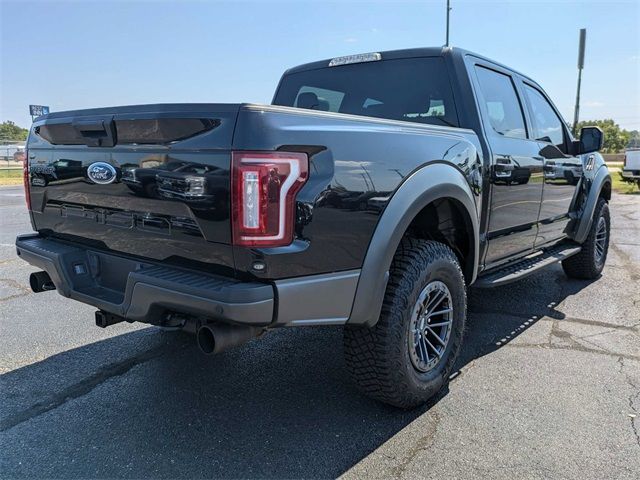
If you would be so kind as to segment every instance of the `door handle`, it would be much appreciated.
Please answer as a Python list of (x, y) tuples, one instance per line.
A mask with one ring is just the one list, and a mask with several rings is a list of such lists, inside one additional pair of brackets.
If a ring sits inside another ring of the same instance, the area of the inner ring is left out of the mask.
[(501, 178), (510, 177), (515, 167), (513, 163), (512, 158), (508, 156), (504, 157), (496, 157), (496, 163), (494, 167), (495, 175)]

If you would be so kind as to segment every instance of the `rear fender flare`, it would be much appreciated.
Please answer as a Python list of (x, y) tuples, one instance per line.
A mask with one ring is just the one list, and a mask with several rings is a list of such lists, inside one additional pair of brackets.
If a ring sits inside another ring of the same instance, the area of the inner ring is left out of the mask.
[(474, 195), (463, 173), (449, 163), (437, 162), (423, 167), (411, 174), (397, 190), (386, 207), (378, 223), (371, 240), (364, 260), (350, 316), (347, 324), (373, 326), (378, 321), (387, 284), (392, 260), (403, 236), (411, 223), (421, 210), (432, 202), (442, 198), (454, 199), (463, 206), (467, 217), (467, 221), (473, 236), (470, 253), (472, 257), (473, 269), (469, 283), (473, 282), (477, 276), (479, 249), (479, 237), (478, 216)]

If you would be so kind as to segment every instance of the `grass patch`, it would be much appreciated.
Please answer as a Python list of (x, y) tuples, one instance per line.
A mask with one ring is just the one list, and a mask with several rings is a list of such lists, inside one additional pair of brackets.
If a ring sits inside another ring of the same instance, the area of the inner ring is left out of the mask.
[(23, 172), (21, 168), (16, 169), (0, 169), (0, 185), (19, 185), (23, 183)]
[(637, 195), (640, 194), (640, 189), (636, 183), (630, 183), (623, 181), (619, 172), (611, 172), (612, 183), (612, 187), (615, 192), (625, 194), (633, 194)]

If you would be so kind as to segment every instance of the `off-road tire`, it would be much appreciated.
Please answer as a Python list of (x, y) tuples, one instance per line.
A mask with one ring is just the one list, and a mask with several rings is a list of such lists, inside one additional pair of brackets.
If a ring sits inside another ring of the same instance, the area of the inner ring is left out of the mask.
[[(596, 206), (588, 237), (582, 246), (582, 250), (577, 254), (570, 257), (562, 261), (562, 266), (567, 276), (578, 279), (595, 279), (600, 275), (606, 262), (610, 238), (610, 215), (607, 200), (600, 198)], [(601, 262), (596, 261), (596, 238), (598, 225), (600, 217), (605, 219), (607, 235), (604, 255)]]
[[(346, 326), (344, 332), (344, 352), (347, 369), (356, 384), (363, 393), (374, 399), (400, 408), (409, 409), (424, 403), (439, 392), (447, 382), (462, 344), (466, 315), (466, 291), (464, 277), (455, 254), (449, 247), (441, 243), (406, 237), (402, 241), (395, 255), (390, 270), (390, 275), (379, 319), (374, 327)], [(437, 280), (443, 282), (450, 291), (453, 309), (453, 316), (450, 336), (441, 358), (433, 368), (423, 373), (414, 368), (409, 352), (408, 341), (412, 312), (420, 293), (427, 284)]]

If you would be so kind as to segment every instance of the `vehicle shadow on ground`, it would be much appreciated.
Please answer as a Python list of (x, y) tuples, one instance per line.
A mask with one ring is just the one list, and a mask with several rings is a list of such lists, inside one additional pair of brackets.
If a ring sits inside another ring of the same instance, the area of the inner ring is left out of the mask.
[[(428, 414), (429, 405), (406, 413), (364, 398), (354, 389), (343, 368), (341, 328), (281, 329), (247, 345), (215, 357), (204, 357), (195, 347), (193, 338), (180, 334), (141, 330), (71, 350), (0, 376), (0, 390), (19, 397), (24, 394), (23, 407), (4, 413), (0, 425), (0, 468), (7, 477), (125, 477), (130, 478), (213, 477), (328, 478), (342, 474), (422, 414)], [(557, 268), (517, 284), (471, 295), (466, 345), (455, 370), (459, 372), (466, 364), (499, 348), (498, 340), (523, 333), (523, 319), (551, 314), (548, 305), (582, 289), (588, 283), (567, 281)], [(124, 362), (109, 363), (109, 349), (135, 335), (144, 347), (144, 334), (157, 345)], [(50, 384), (52, 376), (63, 376), (83, 362), (96, 362), (96, 375), (52, 392), (37, 386)], [(431, 405), (448, 394), (446, 388)], [(456, 388), (455, 377), (448, 388)]]

